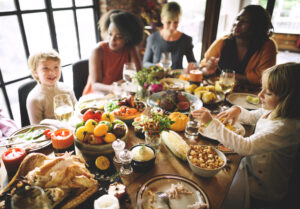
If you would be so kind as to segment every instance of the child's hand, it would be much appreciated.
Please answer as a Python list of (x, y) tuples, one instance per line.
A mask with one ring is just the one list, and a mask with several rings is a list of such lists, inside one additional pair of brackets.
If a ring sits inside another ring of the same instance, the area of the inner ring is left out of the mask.
[(223, 119), (223, 124), (227, 124), (231, 119), (231, 125), (235, 124), (235, 123), (237, 120), (241, 111), (241, 110), (238, 106), (234, 106), (220, 113), (215, 117), (220, 120)]
[(198, 110), (194, 110), (192, 113), (192, 116), (197, 120), (198, 120), (203, 123), (206, 124), (210, 122), (213, 118), (209, 110), (203, 107)]

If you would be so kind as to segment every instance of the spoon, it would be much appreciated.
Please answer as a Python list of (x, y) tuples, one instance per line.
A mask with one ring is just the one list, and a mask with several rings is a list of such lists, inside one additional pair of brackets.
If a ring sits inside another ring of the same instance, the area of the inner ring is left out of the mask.
[(169, 202), (169, 198), (167, 194), (164, 192), (158, 192), (155, 194), (157, 194), (159, 199), (160, 199), (167, 205), (169, 209), (171, 209)]

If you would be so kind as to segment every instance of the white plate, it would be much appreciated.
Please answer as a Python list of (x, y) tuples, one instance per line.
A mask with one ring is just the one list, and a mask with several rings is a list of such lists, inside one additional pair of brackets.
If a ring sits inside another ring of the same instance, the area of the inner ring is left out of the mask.
[(249, 109), (251, 110), (260, 108), (261, 106), (261, 104), (251, 104), (246, 101), (247, 96), (257, 97), (257, 95), (248, 93), (230, 93), (226, 98), (226, 100), (230, 103), (234, 105), (238, 105), (244, 108)]
[[(239, 123), (237, 122), (234, 124), (235, 130), (234, 132), (242, 136), (246, 135), (245, 134), (245, 128)], [(218, 140), (215, 138), (205, 136), (204, 132), (203, 134), (203, 129), (200, 128), (199, 131), (201, 135), (214, 140)]]
[(114, 98), (114, 96), (113, 94), (109, 94), (105, 96), (101, 95), (93, 94), (89, 95), (82, 96), (76, 105), (76, 109), (80, 110), (79, 111), (85, 108), (94, 108), (103, 109), (105, 104), (113, 98)]
[(175, 78), (163, 78), (165, 79), (161, 79), (160, 81), (163, 85), (164, 90), (169, 90), (167, 89), (176, 90), (184, 90), (187, 85), (188, 87), (189, 83), (188, 81), (187, 83), (187, 81)]
[(152, 204), (154, 208), (158, 208), (167, 209), (166, 205), (157, 199), (157, 194), (154, 197), (155, 202), (151, 204), (151, 195), (149, 195), (148, 191), (152, 191), (153, 193), (160, 192), (166, 192), (170, 189), (172, 184), (182, 183), (185, 188), (192, 192), (192, 194), (180, 194), (179, 199), (170, 199), (170, 205), (172, 209), (180, 209), (187, 208), (188, 205), (191, 205), (199, 201), (200, 197), (202, 201), (208, 205), (207, 209), (210, 209), (209, 201), (206, 195), (202, 189), (194, 182), (186, 178), (180, 176), (172, 175), (161, 175), (152, 178), (143, 184), (138, 190), (136, 197), (136, 204), (139, 209), (143, 209), (152, 208), (150, 207)]

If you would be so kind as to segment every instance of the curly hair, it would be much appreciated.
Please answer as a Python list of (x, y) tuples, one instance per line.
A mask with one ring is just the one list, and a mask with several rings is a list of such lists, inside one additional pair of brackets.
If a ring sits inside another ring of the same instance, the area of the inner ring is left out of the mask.
[(127, 41), (127, 45), (131, 46), (135, 46), (139, 44), (143, 39), (144, 32), (144, 26), (140, 18), (133, 14), (129, 12), (121, 10), (110, 10), (110, 11), (104, 14), (100, 19), (98, 23), (100, 32), (104, 34), (101, 35), (105, 35), (107, 34), (110, 23), (114, 23), (114, 24), (119, 31), (125, 38)]
[(296, 118), (300, 119), (300, 63), (286, 63), (284, 64), (277, 65), (268, 69), (263, 72), (263, 76), (267, 76), (267, 86), (269, 90), (279, 97), (279, 103), (275, 109), (273, 116), (273, 118)]
[(258, 49), (257, 50), (261, 48), (267, 39), (271, 36), (272, 36), (274, 29), (272, 24), (270, 15), (262, 6), (258, 5), (249, 5), (245, 7), (244, 6), (243, 11), (248, 13), (250, 17), (250, 26), (249, 30), (253, 33), (251, 33), (251, 38), (250, 42), (253, 48)]

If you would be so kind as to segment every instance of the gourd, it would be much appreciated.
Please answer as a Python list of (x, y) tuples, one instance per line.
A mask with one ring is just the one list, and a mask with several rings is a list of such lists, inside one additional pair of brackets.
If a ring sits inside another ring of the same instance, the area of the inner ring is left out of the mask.
[(161, 137), (166, 146), (169, 148), (174, 155), (184, 161), (188, 160), (186, 159), (187, 153), (190, 147), (189, 146), (181, 136), (175, 132), (170, 130), (171, 131), (163, 131), (161, 135)]
[(169, 115), (169, 118), (176, 123), (173, 123), (170, 127), (171, 130), (176, 131), (184, 131), (186, 127), (186, 125), (189, 119), (188, 118), (185, 114), (178, 112), (174, 112)]

